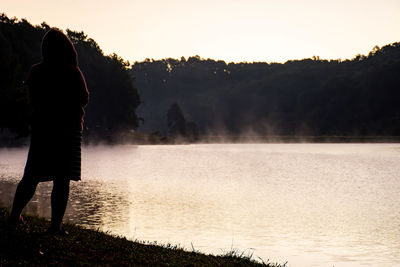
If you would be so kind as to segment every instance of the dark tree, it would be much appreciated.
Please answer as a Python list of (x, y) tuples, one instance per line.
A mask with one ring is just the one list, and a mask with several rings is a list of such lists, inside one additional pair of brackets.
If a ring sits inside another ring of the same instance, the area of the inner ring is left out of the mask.
[(134, 77), (145, 105), (141, 106), (137, 112), (147, 121), (141, 130), (146, 132), (167, 130), (163, 124), (165, 113), (172, 101), (177, 101), (184, 110), (186, 116), (197, 124), (200, 135), (211, 134), (236, 135), (249, 133), (263, 135), (319, 135), (326, 136), (339, 135), (344, 136), (387, 135), (400, 136), (400, 106), (398, 102), (400, 95), (400, 43), (393, 43), (380, 48), (375, 46), (367, 56), (357, 55), (353, 60), (322, 60), (316, 56), (311, 59), (289, 61), (284, 64), (259, 62), (249, 63), (228, 63), (195, 57), (177, 59), (150, 60), (134, 63), (131, 73)]
[[(78, 54), (79, 65), (85, 77), (90, 94), (90, 102), (86, 110), (85, 123), (85, 133), (100, 138), (104, 138), (117, 133), (137, 129), (139, 120), (136, 114), (136, 109), (141, 102), (140, 98), (128, 68), (130, 64), (115, 54), (106, 56), (95, 41), (82, 32), (67, 30), (67, 35), (74, 44)], [(4, 14), (0, 14), (0, 128), (10, 130), (20, 135), (27, 135), (29, 131), (29, 105), (25, 83), (30, 67), (41, 60), (40, 45), (45, 32), (51, 28), (45, 23), (39, 26), (33, 26), (25, 20), (10, 19)]]
[(179, 105), (176, 102), (172, 104), (168, 110), (167, 115), (167, 121), (169, 133), (169, 135), (174, 136), (185, 136), (186, 134), (186, 121), (184, 117), (183, 113)]

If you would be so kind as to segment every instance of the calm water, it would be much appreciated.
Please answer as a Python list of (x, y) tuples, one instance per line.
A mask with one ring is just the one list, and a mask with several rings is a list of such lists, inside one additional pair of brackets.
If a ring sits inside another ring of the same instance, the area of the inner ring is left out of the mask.
[[(72, 183), (70, 202), (65, 219), (92, 228), (97, 228), (134, 239), (179, 244), (189, 250), (193, 248), (204, 252), (220, 254), (235, 248), (278, 263), (289, 262), (288, 266), (400, 266), (400, 144), (253, 144), (233, 145), (140, 146), (88, 147), (83, 149), (83, 181)], [(0, 205), (10, 207), (16, 185), (22, 173), (27, 153), (26, 149), (4, 150), (0, 151)], [(49, 197), (52, 183), (43, 183), (27, 208), (27, 212), (50, 216)]]

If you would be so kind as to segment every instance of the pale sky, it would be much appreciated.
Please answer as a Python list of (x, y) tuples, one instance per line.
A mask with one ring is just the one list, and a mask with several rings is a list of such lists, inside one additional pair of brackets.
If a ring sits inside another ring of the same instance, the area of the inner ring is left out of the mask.
[(98, 42), (105, 54), (116, 53), (131, 63), (149, 58), (155, 59), (188, 57), (198, 55), (204, 58), (220, 59), (229, 62), (253, 61), (284, 62), (290, 59), (300, 59), (318, 56), (323, 59), (352, 58), (357, 54), (366, 54), (376, 45), (381, 46), (395, 42), (400, 42), (400, 0), (178, 0), (0, 0), (0, 12), (6, 13), (8, 17), (25, 18), (34, 25), (40, 24), (44, 21), (54, 27), (82, 31)]

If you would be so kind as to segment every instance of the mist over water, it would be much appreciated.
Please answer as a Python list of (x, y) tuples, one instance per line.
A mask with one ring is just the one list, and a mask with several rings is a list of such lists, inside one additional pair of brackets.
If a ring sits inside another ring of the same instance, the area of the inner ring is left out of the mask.
[[(400, 264), (400, 212), (398, 175), (400, 171), (400, 144), (212, 144), (207, 145), (113, 146), (83, 147), (82, 182), (71, 182), (71, 196), (65, 219), (90, 228), (97, 228), (134, 239), (179, 244), (190, 250), (193, 244), (194, 248), (203, 252), (220, 254), (234, 248), (251, 253), (264, 259), (282, 263), (289, 261), (289, 266), (392, 266)], [(0, 151), (0, 205), (10, 207), (16, 185), (22, 174), (27, 154), (27, 149), (4, 150)], [(51, 183), (43, 183), (39, 187), (36, 195), (27, 208), (28, 212), (50, 217)]]

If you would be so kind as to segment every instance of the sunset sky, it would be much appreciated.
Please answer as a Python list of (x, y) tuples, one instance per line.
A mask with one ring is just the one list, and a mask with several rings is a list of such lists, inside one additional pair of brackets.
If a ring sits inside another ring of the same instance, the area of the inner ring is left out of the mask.
[(44, 21), (50, 25), (63, 29), (82, 30), (90, 37), (96, 40), (106, 55), (114, 52), (133, 63), (148, 58), (158, 59), (171, 57), (176, 58), (198, 55), (204, 58), (220, 59), (230, 62), (249, 61), (284, 62), (290, 59), (300, 59), (315, 56), (325, 59), (352, 58), (357, 54), (366, 54), (376, 45), (380, 46), (400, 41), (400, 0), (226, 0), (57, 0), (1, 0), (0, 11), (6, 13), (8, 17), (25, 18), (36, 26)]

